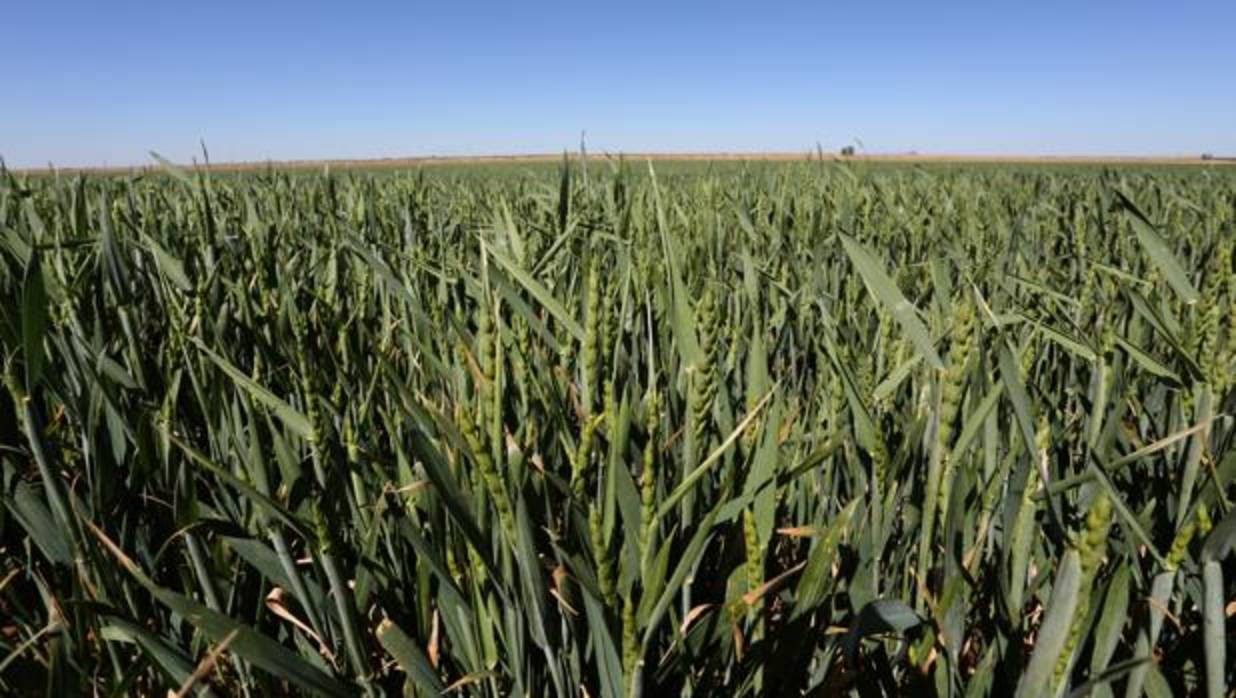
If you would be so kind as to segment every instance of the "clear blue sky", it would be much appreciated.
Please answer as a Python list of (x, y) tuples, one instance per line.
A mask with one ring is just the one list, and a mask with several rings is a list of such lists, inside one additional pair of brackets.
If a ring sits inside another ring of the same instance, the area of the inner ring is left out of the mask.
[(204, 139), (215, 161), (448, 154), (554, 152), (577, 147), (582, 130), (594, 151), (804, 151), (819, 143), (829, 151), (859, 139), (870, 152), (1139, 154), (1236, 153), (1236, 0), (1153, 2), (673, 2), (287, 2), (280, 0), (165, 2), (18, 0), (6, 4), (0, 25), (0, 154), (12, 166), (142, 163), (150, 150), (187, 162)]

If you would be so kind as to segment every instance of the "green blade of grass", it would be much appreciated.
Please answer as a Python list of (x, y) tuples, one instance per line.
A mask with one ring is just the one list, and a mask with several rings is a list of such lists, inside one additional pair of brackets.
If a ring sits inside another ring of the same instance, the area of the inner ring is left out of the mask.
[(917, 312), (913, 305), (907, 300), (872, 252), (859, 242), (844, 234), (840, 236), (844, 249), (861, 276), (869, 292), (879, 300), (890, 314), (897, 320), (910, 340), (931, 367), (937, 369), (943, 369), (944, 365), (936, 351), (926, 327), (918, 317)]

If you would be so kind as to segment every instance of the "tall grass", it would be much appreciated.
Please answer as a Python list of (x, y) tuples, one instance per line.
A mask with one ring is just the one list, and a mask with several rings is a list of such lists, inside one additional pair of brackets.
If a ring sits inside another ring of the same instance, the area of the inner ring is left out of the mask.
[(594, 160), (582, 178), (575, 163), (494, 177), (427, 172), (211, 175), (174, 168), (138, 177), (2, 176), (0, 187), (0, 349), (6, 388), (0, 399), (0, 692), (21, 694), (334, 695), (895, 695), (1225, 695), (1236, 678), (1227, 645), (1233, 633), (1236, 358), (1236, 177), (1222, 171), (879, 167), (821, 162), (654, 173), (647, 167)]

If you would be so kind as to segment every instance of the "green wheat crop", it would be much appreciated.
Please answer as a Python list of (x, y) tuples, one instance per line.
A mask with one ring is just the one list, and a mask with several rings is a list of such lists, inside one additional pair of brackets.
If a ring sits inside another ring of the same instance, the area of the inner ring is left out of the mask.
[(1236, 681), (1236, 514), (1236, 268), (1236, 172), (1229, 170), (998, 166), (883, 166), (825, 161), (693, 167), (563, 159), (562, 166), (511, 170), (211, 174), (169, 166), (137, 176), (0, 175), (0, 693), (24, 695), (516, 695), (520, 696), (803, 695), (1225, 696)]

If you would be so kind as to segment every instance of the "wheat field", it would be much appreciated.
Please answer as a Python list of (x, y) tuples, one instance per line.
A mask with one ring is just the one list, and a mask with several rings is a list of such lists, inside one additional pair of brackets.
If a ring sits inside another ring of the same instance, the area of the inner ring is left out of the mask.
[(1226, 696), (1236, 682), (1236, 514), (1236, 428), (1236, 170), (1195, 167), (877, 164), (861, 162), (675, 163), (573, 158), (538, 166), (224, 173), (164, 165), (145, 174), (0, 174), (0, 658), (0, 693), (21, 695), (642, 696), (646, 695)]

